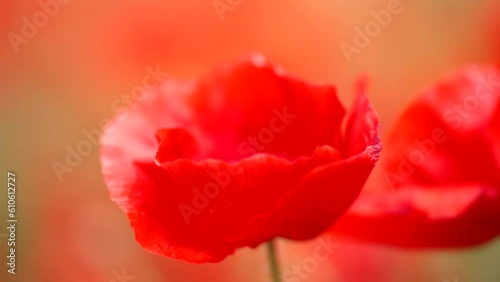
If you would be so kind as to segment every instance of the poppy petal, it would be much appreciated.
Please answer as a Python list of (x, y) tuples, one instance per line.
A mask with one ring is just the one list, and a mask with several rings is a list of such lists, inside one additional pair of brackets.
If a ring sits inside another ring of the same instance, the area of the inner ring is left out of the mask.
[[(405, 112), (400, 119), (388, 141), (391, 150), (386, 151), (386, 156), (389, 161), (387, 169), (394, 177), (390, 180), (396, 187), (405, 183), (420, 183), (424, 184), (445, 183), (450, 181), (465, 182), (472, 182), (476, 181), (496, 187), (500, 187), (500, 175), (498, 171), (497, 161), (492, 153), (500, 148), (500, 143), (494, 141), (493, 137), (487, 129), (490, 124), (499, 124), (495, 118), (494, 113), (499, 104), (500, 94), (500, 72), (494, 67), (466, 67), (442, 79), (435, 85), (425, 90), (419, 98)], [(481, 162), (481, 166), (476, 165)]]
[[(341, 123), (345, 114), (345, 110), (338, 99), (335, 88), (331, 86), (309, 84), (285, 74), (281, 69), (270, 64), (260, 55), (254, 55), (236, 64), (225, 64), (199, 80), (195, 91), (189, 103), (189, 107), (196, 114), (191, 125), (201, 136), (206, 146), (204, 157), (221, 159), (227, 161), (235, 161), (259, 153), (267, 153), (283, 157), (292, 161), (302, 156), (310, 156), (318, 145), (328, 145), (337, 149), (341, 133)], [(300, 136), (307, 136), (307, 138), (297, 138)]]
[(357, 200), (348, 213), (335, 224), (334, 228), (344, 234), (373, 242), (415, 248), (435, 248), (467, 246), (482, 243), (496, 236), (500, 231), (500, 213), (499, 192), (495, 188), (472, 184), (464, 186), (454, 185), (446, 187), (408, 187), (392, 192), (374, 192), (365, 194)]

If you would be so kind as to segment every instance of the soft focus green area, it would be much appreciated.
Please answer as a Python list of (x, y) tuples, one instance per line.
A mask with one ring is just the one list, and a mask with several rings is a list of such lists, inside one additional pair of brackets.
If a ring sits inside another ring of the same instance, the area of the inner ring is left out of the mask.
[[(353, 45), (357, 27), (364, 28), (377, 12), (387, 8), (393, 0), (350, 1), (330, 0), (245, 0), (219, 17), (212, 0), (179, 0), (107, 1), (85, 0), (35, 1), (24, 0), (0, 2), (0, 68), (1, 98), (0, 178), (5, 188), (7, 170), (15, 172), (18, 178), (17, 185), (17, 273), (15, 277), (6, 274), (6, 228), (0, 228), (1, 264), (0, 281), (100, 281), (104, 282), (119, 281), (117, 277), (123, 271), (138, 281), (157, 282), (161, 281), (252, 282), (269, 280), (265, 249), (241, 250), (221, 263), (196, 265), (152, 255), (144, 251), (136, 242), (125, 215), (110, 201), (101, 176), (98, 158), (99, 148), (93, 143), (100, 131), (100, 123), (113, 116), (113, 105), (127, 106), (127, 96), (138, 86), (151, 68), (176, 76), (196, 76), (209, 70), (217, 63), (258, 50), (289, 72), (313, 81), (335, 83), (344, 102), (350, 103), (354, 81), (359, 74), (368, 73), (371, 78), (371, 98), (380, 115), (385, 134), (406, 104), (425, 86), (436, 80), (438, 76), (466, 63), (498, 63), (500, 51), (493, 44), (500, 35), (494, 28), (500, 9), (496, 1), (401, 0), (399, 12), (348, 61), (340, 46), (343, 42)], [(333, 238), (340, 246), (303, 281), (388, 282), (500, 281), (500, 240), (472, 249), (441, 251), (407, 251)], [(311, 256), (318, 242), (289, 242), (281, 240), (278, 245), (283, 271), (289, 270)], [(59, 179), (52, 166), (54, 162), (65, 163), (68, 151), (76, 150), (85, 139), (91, 145), (79, 161), (73, 159), (74, 167)], [(12, 41), (12, 34), (23, 35), (24, 17), (30, 21), (44, 9), (41, 3), (52, 3), (47, 21), (37, 18), (39, 26), (27, 32), (22, 41)], [(3, 187), (0, 194), (0, 222), (5, 223), (7, 195)]]

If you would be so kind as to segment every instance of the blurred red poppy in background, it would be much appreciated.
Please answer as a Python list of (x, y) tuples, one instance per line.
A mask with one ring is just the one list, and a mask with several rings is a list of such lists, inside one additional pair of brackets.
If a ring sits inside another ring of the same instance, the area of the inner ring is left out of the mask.
[(101, 138), (101, 160), (104, 177), (112, 198), (127, 214), (140, 244), (150, 252), (194, 262), (219, 261), (243, 246), (255, 247), (278, 236), (296, 240), (309, 239), (318, 235), (349, 207), (358, 195), (377, 159), (381, 148), (378, 132), (378, 118), (365, 95), (364, 84), (359, 85), (357, 100), (348, 116), (345, 132), (342, 127), (345, 111), (338, 98), (334, 87), (325, 85), (312, 85), (284, 74), (282, 70), (267, 63), (262, 56), (254, 55), (249, 59), (233, 64), (226, 64), (197, 80), (169, 80), (152, 93), (145, 93), (145, 98), (132, 110), (116, 117)]
[(363, 193), (346, 215), (342, 217), (334, 227), (335, 232), (371, 241), (407, 247), (458, 247), (479, 244), (498, 235), (500, 230), (500, 72), (498, 68), (490, 66), (480, 67), (468, 66), (442, 79), (428, 89), (407, 109), (399, 120), (386, 144), (386, 149), (381, 160), (381, 167), (369, 181), (369, 191)]

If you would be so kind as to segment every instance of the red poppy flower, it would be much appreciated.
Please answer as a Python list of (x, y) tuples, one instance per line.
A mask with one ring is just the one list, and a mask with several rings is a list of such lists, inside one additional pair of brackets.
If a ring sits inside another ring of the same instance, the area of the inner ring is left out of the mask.
[(363, 193), (350, 210), (334, 227), (334, 231), (355, 237), (378, 242), (408, 247), (454, 247), (478, 244), (492, 238), (500, 233), (500, 70), (494, 67), (467, 67), (443, 79), (428, 89), (404, 112), (388, 142), (381, 160), (382, 171), (369, 180), (370, 186), (378, 186), (369, 193)]
[(150, 252), (193, 262), (216, 262), (235, 252), (236, 248), (247, 246), (254, 247), (275, 237), (282, 237), (297, 240), (308, 239), (318, 235), (349, 207), (358, 195), (378, 157), (381, 146), (378, 136), (378, 118), (366, 97), (362, 83), (354, 106), (348, 117), (346, 131), (341, 130), (345, 110), (338, 100), (334, 86), (312, 85), (284, 74), (282, 70), (270, 65), (260, 56), (253, 56), (248, 60), (221, 66), (211, 73), (196, 80), (169, 80), (147, 96), (129, 112), (115, 118), (101, 138), (101, 161), (104, 178), (112, 198), (128, 216), (139, 243)]

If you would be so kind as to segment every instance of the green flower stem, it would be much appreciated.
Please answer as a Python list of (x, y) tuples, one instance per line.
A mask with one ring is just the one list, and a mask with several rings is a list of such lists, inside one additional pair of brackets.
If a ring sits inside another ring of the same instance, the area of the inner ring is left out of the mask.
[(282, 282), (281, 275), (277, 258), (276, 249), (274, 242), (272, 240), (267, 243), (268, 255), (268, 257), (272, 274), (273, 282)]

